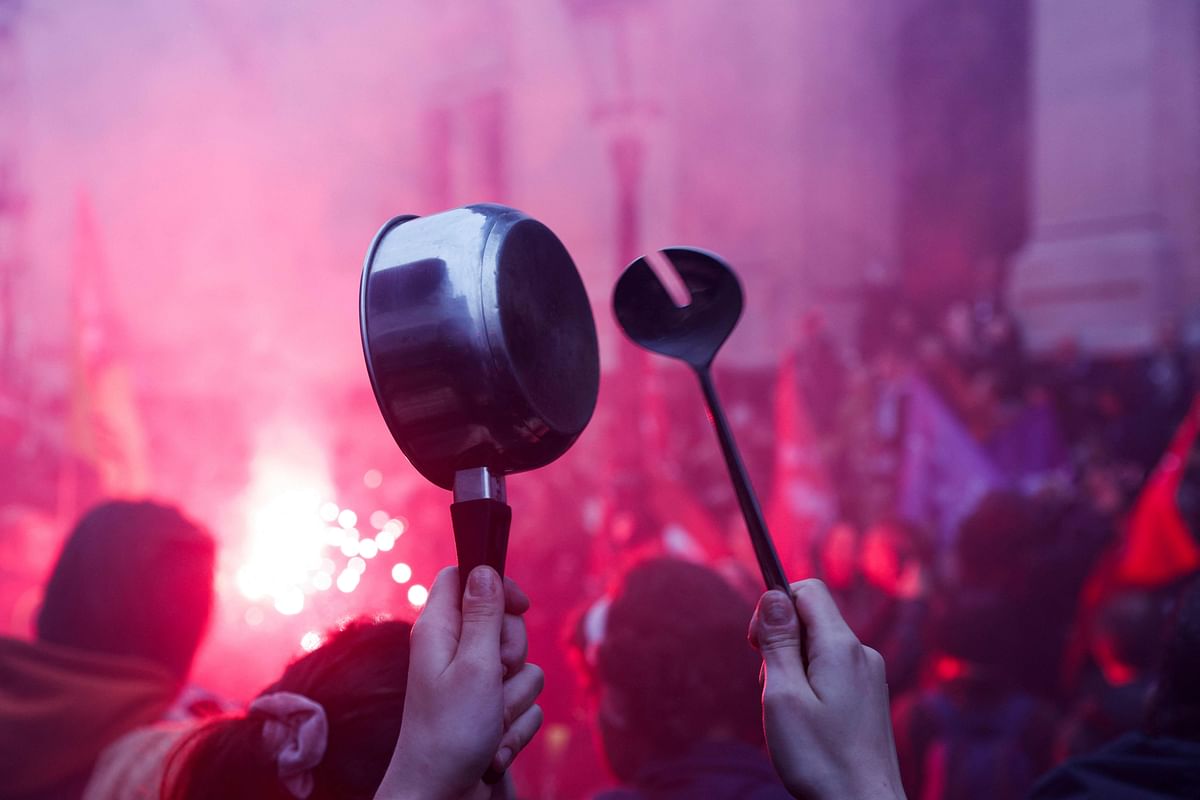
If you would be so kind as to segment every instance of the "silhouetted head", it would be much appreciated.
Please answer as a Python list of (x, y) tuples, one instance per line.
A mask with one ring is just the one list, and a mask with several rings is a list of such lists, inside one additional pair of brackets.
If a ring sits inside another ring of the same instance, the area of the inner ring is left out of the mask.
[[(368, 800), (374, 797), (394, 751), (401, 724), (407, 683), (410, 624), (396, 621), (372, 623), (363, 620), (332, 634), (325, 644), (289, 665), (280, 679), (261, 693), (286, 692), (306, 697), (322, 706), (328, 723), (327, 745), (320, 761), (312, 770), (313, 791), (308, 800)], [(275, 800), (295, 800), (279, 779), (277, 764), (263, 737), (266, 715), (253, 711), (208, 723), (178, 747), (167, 772), (165, 797), (174, 800)]]
[(150, 660), (167, 668), (181, 683), (185, 680), (209, 619), (213, 598), (215, 546), (210, 534), (175, 508), (151, 502), (117, 502), (100, 504), (83, 516), (67, 539), (50, 576), (36, 626), (38, 640), (81, 649)]
[(745, 640), (754, 602), (734, 589), (718, 573), (694, 563), (662, 558), (644, 561), (627, 572), (607, 606), (601, 623), (585, 618), (584, 624), (599, 628), (590, 664), (596, 684), (600, 733), (609, 765), (620, 780), (631, 781), (646, 763), (681, 754), (703, 741), (737, 740), (760, 745), (762, 738), (758, 677), (759, 659)]
[(933, 642), (938, 652), (984, 674), (1003, 677), (1011, 673), (1026, 653), (1021, 635), (1021, 620), (1006, 597), (997, 591), (982, 589), (962, 589), (942, 596), (934, 609), (931, 627)]
[(1183, 594), (1162, 659), (1158, 680), (1147, 716), (1147, 729), (1151, 734), (1200, 741), (1200, 579), (1196, 579)]
[(1021, 582), (1020, 570), (1027, 565), (1029, 549), (1035, 540), (1038, 517), (1033, 502), (1016, 492), (998, 491), (986, 495), (960, 527), (956, 548), (957, 562), (960, 580), (967, 585), (998, 587)]

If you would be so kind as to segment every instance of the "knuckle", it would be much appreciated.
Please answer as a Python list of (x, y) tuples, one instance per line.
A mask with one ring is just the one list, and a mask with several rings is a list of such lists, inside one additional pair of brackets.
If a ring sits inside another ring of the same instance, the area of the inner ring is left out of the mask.
[(525, 662), (528, 655), (528, 646), (526, 642), (510, 640), (504, 640), (501, 644), (502, 661), (516, 672)]
[(499, 610), (492, 605), (487, 603), (465, 603), (462, 612), (462, 617), (464, 624), (470, 622), (487, 622), (496, 619), (499, 615)]
[(764, 635), (759, 638), (759, 651), (766, 657), (770, 654), (799, 650), (800, 644), (800, 638), (796, 633), (785, 632), (773, 635)]
[(807, 593), (827, 591), (826, 583), (821, 578), (810, 578), (798, 581), (792, 584), (793, 593)]
[(871, 647), (863, 645), (862, 648), (863, 655), (868, 668), (873, 672), (882, 672), (885, 666), (885, 660), (881, 653), (877, 650)]
[(536, 733), (542, 726), (544, 719), (544, 714), (541, 706), (535, 704), (530, 710), (530, 720), (528, 730), (522, 733), (519, 747), (523, 748), (531, 741)]
[(863, 646), (859, 641), (851, 632), (838, 637), (834, 647), (835, 651), (850, 663), (858, 663), (859, 659), (863, 658)]
[(531, 741), (543, 724), (544, 715), (540, 706), (535, 704), (520, 718), (522, 724), (513, 727), (505, 736), (506, 743), (515, 753), (524, 749)]
[(768, 676), (763, 689), (762, 700), (764, 707), (774, 711), (779, 710), (788, 710), (793, 709), (800, 705), (802, 700), (801, 695), (792, 688), (776, 681), (771, 681)]
[(528, 664), (525, 669), (529, 671), (532, 683), (535, 688), (535, 693), (539, 694), (544, 689), (545, 683), (545, 674), (542, 668), (535, 664)]

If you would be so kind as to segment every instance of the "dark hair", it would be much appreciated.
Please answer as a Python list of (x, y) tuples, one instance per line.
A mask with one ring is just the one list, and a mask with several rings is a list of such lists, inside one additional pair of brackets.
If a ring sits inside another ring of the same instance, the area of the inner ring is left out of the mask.
[(742, 595), (714, 571), (693, 563), (667, 558), (657, 558), (638, 563), (627, 572), (608, 610), (604, 637), (596, 653), (596, 670), (602, 682), (619, 689), (629, 698), (630, 723), (645, 735), (646, 740), (661, 744), (659, 755), (668, 756), (682, 752), (718, 727), (738, 738), (757, 745), (762, 739), (758, 680), (759, 658), (746, 642), (746, 630), (754, 608), (751, 599)]
[(65, 542), (49, 578), (36, 626), (38, 640), (70, 647), (150, 660), (167, 668), (181, 684), (185, 680), (208, 622), (213, 600), (215, 542), (206, 531), (175, 508), (151, 502), (114, 501), (98, 505), (81, 518)]
[(961, 579), (965, 584), (984, 585), (993, 588), (1020, 586), (1027, 556), (1037, 533), (1038, 518), (1033, 502), (1016, 492), (997, 491), (987, 494), (960, 526), (956, 549)]
[(960, 589), (944, 594), (935, 605), (932, 615), (931, 630), (933, 642), (941, 653), (980, 667), (998, 668), (1007, 672), (1014, 670), (1026, 651), (1022, 646), (1021, 616), (1006, 596), (997, 591), (985, 589)]
[[(328, 720), (328, 741), (325, 755), (313, 771), (314, 791), (308, 800), (368, 800), (374, 796), (390, 762), (400, 730), (407, 682), (410, 624), (397, 621), (373, 622), (360, 620), (331, 635), (325, 644), (291, 664), (278, 681), (261, 693), (284, 691), (302, 695), (322, 705)], [(213, 720), (188, 737), (174, 751), (165, 774), (162, 797), (172, 800), (205, 800), (218, 797), (227, 800), (293, 800), (277, 776), (277, 764), (263, 746), (263, 715), (254, 713)]]
[(1167, 736), (1200, 741), (1200, 578), (1196, 578), (1182, 594), (1172, 631), (1164, 652), (1157, 684), (1147, 714), (1147, 730), (1153, 735)]

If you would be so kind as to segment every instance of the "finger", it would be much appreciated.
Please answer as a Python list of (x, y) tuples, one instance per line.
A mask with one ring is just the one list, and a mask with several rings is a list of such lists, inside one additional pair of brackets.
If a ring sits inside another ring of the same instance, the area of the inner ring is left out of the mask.
[(448, 666), (457, 651), (461, 626), (458, 571), (456, 567), (447, 567), (439, 572), (432, 586), (426, 603), (412, 630), (410, 660), (414, 667), (422, 670), (427, 674), (438, 675)]
[(526, 626), (522, 618), (507, 612), (503, 618), (500, 645), (500, 656), (504, 669), (505, 677), (514, 676), (525, 665), (528, 653), (528, 638)]
[(537, 665), (527, 664), (521, 671), (503, 683), (504, 719), (506, 729), (534, 705), (544, 686), (544, 673)]
[(859, 641), (842, 616), (825, 584), (817, 579), (808, 579), (791, 584), (795, 608), (804, 627), (810, 663), (819, 660), (842, 664), (848, 659), (858, 657)]
[(752, 622), (752, 640), (756, 641), (764, 662), (765, 674), (764, 693), (785, 690), (808, 694), (812, 691), (805, 672), (801, 650), (801, 631), (798, 617), (787, 594), (777, 590), (767, 592), (761, 597)]
[(462, 599), (461, 628), (455, 659), (464, 658), (476, 666), (490, 668), (494, 665), (497, 676), (502, 673), (500, 658), (500, 639), (504, 616), (504, 595), (502, 581), (495, 570), (487, 566), (475, 567), (469, 575), (465, 592)]
[(517, 800), (517, 793), (515, 783), (511, 774), (506, 772), (499, 781), (490, 787), (490, 792), (487, 796), (488, 800)]
[(519, 616), (524, 614), (530, 608), (530, 600), (523, 590), (511, 578), (505, 577), (504, 581), (505, 597), (505, 609), (506, 613)]
[(499, 771), (505, 771), (510, 766), (517, 755), (530, 743), (542, 724), (544, 718), (541, 706), (533, 705), (512, 723), (504, 734), (499, 748), (492, 761), (492, 769)]

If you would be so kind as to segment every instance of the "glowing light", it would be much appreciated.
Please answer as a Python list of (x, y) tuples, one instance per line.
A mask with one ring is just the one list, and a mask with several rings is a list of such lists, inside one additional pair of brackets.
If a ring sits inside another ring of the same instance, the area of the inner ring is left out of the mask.
[(355, 526), (357, 522), (357, 515), (352, 509), (342, 509), (337, 516), (337, 522), (344, 528), (351, 528)]
[(312, 576), (320, 570), (327, 542), (326, 519), (337, 517), (338, 507), (322, 499), (329, 496), (323, 454), (304, 429), (275, 430), (269, 438), (271, 450), (257, 452), (251, 465), (252, 476), (242, 507), (246, 524), (246, 535), (241, 549), (232, 554), (236, 559), (232, 582), (241, 595), (254, 602), (270, 602), (280, 614), (290, 615), (299, 614), (305, 607), (305, 590), (311, 591)]
[(322, 645), (322, 638), (320, 634), (315, 631), (308, 631), (301, 637), (300, 644), (303, 650), (307, 652), (312, 652)]
[(342, 544), (340, 549), (343, 555), (349, 558), (357, 556), (359, 552), (359, 543), (357, 540), (347, 538)]
[(264, 613), (260, 608), (252, 607), (247, 609), (244, 615), (244, 619), (247, 624), (252, 626), (256, 626), (260, 624), (264, 621)]
[(345, 593), (352, 593), (358, 585), (360, 580), (360, 574), (348, 568), (340, 574), (337, 579), (337, 586), (339, 590)]
[(375, 510), (369, 517), (370, 524), (377, 530), (381, 529), (386, 525), (390, 518), (387, 512), (383, 510)]
[(393, 549), (395, 542), (395, 538), (386, 532), (381, 532), (375, 536), (374, 540), (379, 551), (389, 551)]
[(376, 469), (369, 469), (364, 475), (363, 482), (366, 487), (372, 489), (378, 488), (382, 484), (383, 478), (382, 473)]
[(239, 569), (236, 576), (236, 583), (240, 592), (249, 600), (256, 601), (265, 596), (268, 592), (267, 579), (262, 573), (262, 571), (251, 565), (246, 565)]
[(407, 527), (407, 521), (401, 518), (393, 518), (386, 523), (383, 527), (383, 530), (387, 531), (397, 538), (403, 534)]
[(360, 557), (354, 557), (348, 562), (347, 569), (359, 574), (361, 576), (365, 571), (366, 567), (366, 563), (364, 559)]
[(408, 564), (401, 562), (394, 565), (391, 572), (392, 579), (399, 584), (403, 584), (409, 581), (412, 577), (412, 569)]
[(322, 558), (320, 566), (320, 572), (330, 575), (336, 570), (336, 564), (331, 558)]
[(407, 595), (408, 601), (415, 607), (423, 607), (427, 601), (429, 592), (423, 585), (415, 584), (409, 588)]
[(379, 547), (374, 539), (366, 539), (359, 542), (359, 552), (362, 557), (368, 559), (374, 558), (379, 553)]
[(332, 580), (331, 575), (325, 572), (320, 572), (312, 577), (312, 583), (315, 588), (320, 591), (328, 590), (332, 585)]
[(295, 587), (289, 587), (277, 595), (275, 601), (275, 607), (278, 612), (285, 615), (293, 615), (298, 614), (303, 610), (305, 602), (303, 592), (299, 589)]

